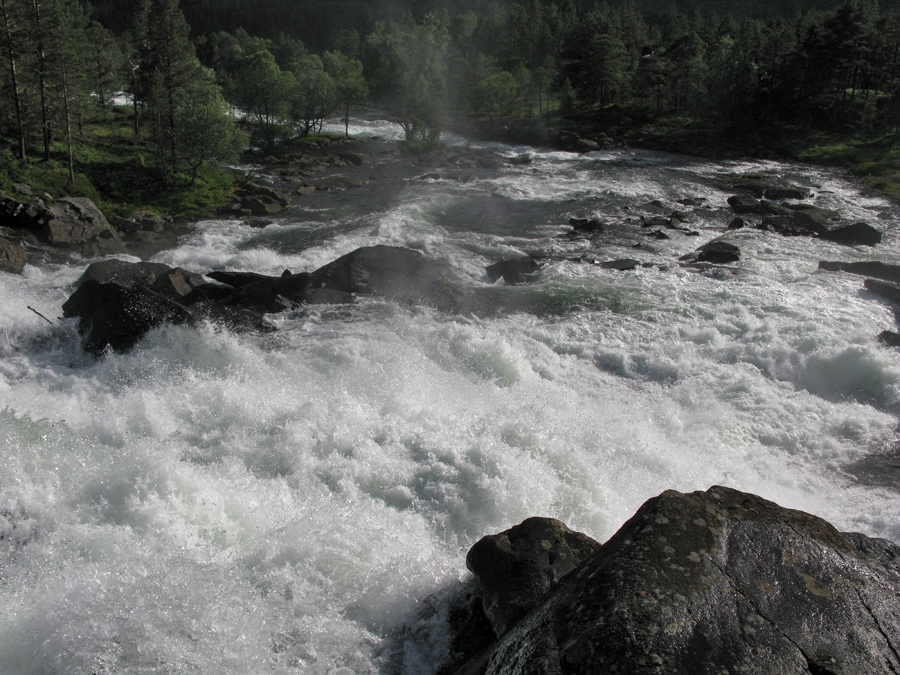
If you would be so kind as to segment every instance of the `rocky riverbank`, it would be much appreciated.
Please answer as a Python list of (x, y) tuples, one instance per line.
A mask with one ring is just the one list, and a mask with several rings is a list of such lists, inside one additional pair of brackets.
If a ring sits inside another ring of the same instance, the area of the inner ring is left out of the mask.
[(900, 546), (856, 533), (841, 533), (822, 519), (728, 488), (715, 486), (706, 491), (684, 494), (670, 490), (648, 501), (608, 542), (601, 544), (553, 519), (532, 518), (504, 532), (483, 538), (471, 548), (465, 561), (475, 578), (477, 592), (467, 606), (453, 615), (455, 640), (441, 675), (520, 675), (618, 673), (640, 674), (729, 673), (810, 673), (814, 675), (873, 675), (900, 671)]

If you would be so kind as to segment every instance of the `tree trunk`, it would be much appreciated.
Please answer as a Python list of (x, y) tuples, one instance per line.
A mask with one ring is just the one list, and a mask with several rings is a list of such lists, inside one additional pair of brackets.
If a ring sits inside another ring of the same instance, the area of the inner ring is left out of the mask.
[(23, 161), (27, 161), (25, 130), (23, 120), (22, 108), (18, 80), (15, 51), (14, 49), (10, 18), (7, 4), (7, 0), (0, 0), (0, 10), (3, 14), (4, 24), (7, 41), (7, 55), (9, 64), (18, 132), (19, 159)]

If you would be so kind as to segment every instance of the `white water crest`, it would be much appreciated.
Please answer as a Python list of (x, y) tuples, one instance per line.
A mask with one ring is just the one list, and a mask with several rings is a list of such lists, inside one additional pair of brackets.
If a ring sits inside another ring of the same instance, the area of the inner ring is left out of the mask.
[[(895, 485), (858, 477), (851, 467), (894, 446), (900, 414), (900, 353), (876, 343), (879, 332), (896, 327), (893, 308), (864, 290), (861, 277), (817, 270), (818, 260), (877, 260), (898, 264), (898, 207), (835, 172), (773, 162), (714, 162), (650, 152), (597, 152), (583, 155), (496, 146), (506, 157), (528, 154), (533, 160), (465, 182), (437, 177), (409, 182), (394, 198), (373, 205), (364, 191), (305, 197), (263, 231), (229, 220), (210, 220), (154, 260), (195, 270), (310, 271), (358, 247), (377, 244), (404, 245), (449, 262), (474, 288), (492, 285), (483, 267), (502, 259), (540, 250), (560, 257), (528, 285), (499, 289), (511, 309), (482, 316), (457, 315), (365, 297), (352, 306), (315, 306), (271, 317), (281, 329), (272, 335), (234, 334), (215, 326), (155, 328), (131, 352), (95, 359), (82, 353), (74, 322), (55, 318), (87, 265), (27, 268), (22, 276), (0, 274), (0, 603), (0, 673), (29, 673), (433, 673), (447, 653), (446, 607), (438, 599), (466, 576), (464, 554), (476, 540), (534, 515), (555, 517), (603, 542), (647, 499), (669, 488), (687, 492), (725, 484), (826, 518), (838, 528), (900, 541), (900, 503)], [(853, 248), (748, 229), (728, 233), (727, 177), (759, 173), (813, 189), (813, 203), (838, 210), (848, 222), (869, 221), (885, 234), (878, 249)], [(701, 234), (651, 242), (639, 223), (642, 205), (656, 199), (675, 209), (684, 197), (705, 198), (687, 225)], [(735, 270), (682, 268), (677, 258), (723, 235), (742, 250)], [(561, 238), (571, 216), (603, 219), (608, 232), (593, 244)], [(573, 260), (587, 254), (600, 259), (634, 258), (647, 265), (627, 273)]]

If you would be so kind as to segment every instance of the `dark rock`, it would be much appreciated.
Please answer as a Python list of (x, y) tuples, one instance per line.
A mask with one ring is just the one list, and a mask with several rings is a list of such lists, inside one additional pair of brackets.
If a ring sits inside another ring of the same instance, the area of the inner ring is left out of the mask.
[(900, 283), (900, 266), (887, 264), (879, 261), (847, 262), (830, 261), (820, 261), (817, 268), (829, 271), (839, 271)]
[(735, 213), (740, 214), (764, 214), (766, 211), (766, 207), (760, 200), (740, 195), (736, 195), (728, 198), (727, 202)]
[(800, 224), (791, 216), (770, 216), (763, 219), (757, 228), (767, 231), (779, 234), (783, 236), (814, 236), (816, 232), (804, 225)]
[(877, 339), (879, 343), (892, 347), (900, 347), (900, 334), (886, 330), (879, 334)]
[(764, 195), (766, 199), (775, 200), (791, 199), (800, 200), (808, 198), (810, 194), (809, 190), (804, 188), (789, 186), (783, 186), (779, 187), (770, 187), (765, 190)]
[(784, 508), (757, 496), (718, 486), (707, 491), (688, 494), (669, 491), (646, 502), (620, 530), (577, 569), (559, 582), (550, 594), (497, 642), (486, 668), (487, 675), (627, 673), (631, 675), (681, 675), (685, 673), (743, 673), (750, 675), (793, 673), (876, 675), (900, 671), (900, 546), (856, 534), (844, 535), (816, 516)]
[(486, 267), (486, 271), (488, 275), (492, 280), (496, 281), (502, 277), (507, 284), (514, 284), (523, 283), (529, 280), (531, 276), (540, 269), (539, 264), (532, 258), (527, 256), (525, 257), (505, 260)]
[(624, 271), (632, 270), (640, 266), (640, 262), (632, 259), (623, 259), (621, 260), (609, 261), (600, 263), (600, 266), (607, 269), (614, 269)]
[(183, 303), (185, 297), (188, 296), (198, 287), (208, 285), (208, 282), (199, 274), (190, 272), (181, 268), (174, 268), (159, 275), (152, 286), (152, 290), (164, 296)]
[(569, 219), (569, 223), (576, 231), (592, 233), (597, 232), (602, 232), (604, 228), (603, 224), (599, 220), (583, 218), (573, 218), (575, 217)]
[(764, 201), (761, 204), (764, 213), (775, 216), (793, 216), (793, 211), (786, 207), (772, 202)]
[(109, 252), (125, 252), (118, 235), (97, 207), (88, 198), (68, 197), (59, 199), (47, 205), (40, 202), (29, 204), (20, 214), (20, 227), (33, 231), (44, 241), (55, 246), (75, 246), (106, 239), (113, 245), (104, 247)]
[(866, 289), (876, 295), (895, 303), (900, 304), (900, 284), (897, 284), (881, 280), (867, 278), (864, 283)]
[[(294, 305), (304, 304), (306, 291), (311, 287), (311, 274), (298, 274), (285, 277), (264, 277), (259, 280), (242, 284), (227, 298), (227, 304), (266, 312), (276, 312), (285, 310)], [(221, 281), (219, 277), (210, 273), (209, 277)]]
[(745, 222), (743, 218), (739, 217), (735, 217), (728, 225), (728, 229), (731, 230), (740, 229), (745, 227)]
[(27, 262), (28, 258), (26, 251), (22, 248), (14, 244), (0, 236), (0, 271), (15, 274), (21, 274)]
[(697, 250), (698, 254), (696, 258), (696, 262), (705, 262), (717, 264), (726, 264), (732, 262), (740, 261), (740, 251), (738, 247), (732, 244), (721, 241), (713, 241), (699, 247)]
[(648, 237), (653, 238), (659, 240), (665, 240), (670, 239), (670, 236), (661, 230), (655, 230), (647, 235)]
[(272, 187), (251, 182), (243, 186), (243, 191), (252, 196), (263, 196), (275, 201), (284, 209), (292, 203), (289, 196), (283, 192)]
[(83, 274), (75, 283), (77, 288), (88, 281), (93, 280), (104, 284), (113, 282), (128, 288), (138, 285), (150, 287), (154, 284), (159, 276), (169, 272), (172, 268), (165, 264), (148, 262), (132, 263), (114, 259), (110, 259), (90, 264)]
[(599, 543), (579, 532), (572, 531), (561, 522), (551, 518), (529, 518), (518, 525), (499, 534), (484, 537), (471, 548), (466, 558), (466, 566), (475, 575), (482, 597), (484, 612), (497, 636), (501, 636), (534, 607), (538, 605), (548, 590), (567, 574), (575, 569), (599, 547)]
[(821, 235), (828, 231), (827, 223), (832, 220), (839, 218), (839, 214), (835, 211), (804, 204), (790, 205), (786, 207), (793, 211), (793, 216), (797, 223), (810, 229)]
[(195, 317), (186, 307), (140, 285), (127, 286), (116, 282), (102, 283), (93, 278), (82, 283), (62, 307), (64, 318), (79, 318), (79, 331), (83, 337), (82, 345), (84, 350), (96, 356), (100, 355), (108, 348), (118, 351), (126, 351), (135, 345), (149, 330), (164, 323), (181, 324), (194, 322)]
[(275, 199), (266, 195), (253, 195), (242, 198), (242, 206), (250, 211), (253, 216), (265, 216), (279, 211), (284, 207)]
[(272, 278), (272, 277), (256, 273), (248, 272), (232, 272), (219, 270), (207, 273), (205, 276), (216, 281), (238, 288), (244, 285), (258, 281)]
[(652, 227), (659, 227), (672, 228), (673, 226), (672, 222), (667, 218), (659, 216), (654, 216), (652, 217), (642, 219), (641, 225), (645, 228)]
[(342, 291), (323, 288), (311, 288), (306, 290), (303, 296), (303, 303), (311, 305), (330, 304), (349, 304), (353, 302), (353, 296), (349, 293)]
[(820, 238), (836, 243), (854, 246), (858, 245), (875, 246), (881, 243), (882, 233), (866, 223), (857, 223), (832, 230), (820, 235)]
[(132, 234), (142, 230), (142, 225), (134, 220), (123, 218), (119, 216), (114, 216), (109, 219), (110, 224), (118, 231), (121, 233)]
[(133, 219), (140, 225), (140, 229), (145, 232), (162, 233), (167, 229), (168, 223), (164, 218), (154, 213), (147, 211), (133, 213)]

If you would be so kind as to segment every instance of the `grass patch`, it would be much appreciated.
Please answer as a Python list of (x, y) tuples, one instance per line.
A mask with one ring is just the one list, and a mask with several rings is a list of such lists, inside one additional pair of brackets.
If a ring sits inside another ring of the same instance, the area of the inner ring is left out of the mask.
[(151, 211), (163, 216), (184, 217), (196, 216), (228, 203), (234, 188), (233, 178), (219, 167), (204, 163), (193, 186), (189, 186), (190, 176), (178, 176), (173, 187), (165, 186), (154, 161), (153, 148), (147, 143), (135, 142), (131, 120), (123, 116), (114, 116), (110, 119), (86, 122), (83, 136), (77, 135), (74, 151), (75, 185), (69, 185), (65, 145), (59, 142), (53, 147), (50, 162), (36, 158), (36, 152), (26, 164), (13, 159), (8, 149), (0, 149), (0, 191), (19, 197), (25, 197), (14, 187), (18, 183), (28, 184), (36, 196), (47, 192), (51, 197), (74, 196), (90, 198), (107, 215), (129, 216), (136, 211)]
[(799, 160), (807, 163), (828, 166), (843, 167), (851, 174), (861, 179), (874, 189), (895, 197), (900, 197), (900, 147), (892, 134), (873, 141), (850, 140), (830, 138), (817, 138), (814, 143), (796, 153)]

